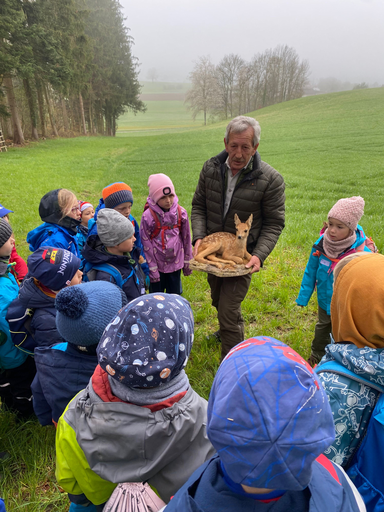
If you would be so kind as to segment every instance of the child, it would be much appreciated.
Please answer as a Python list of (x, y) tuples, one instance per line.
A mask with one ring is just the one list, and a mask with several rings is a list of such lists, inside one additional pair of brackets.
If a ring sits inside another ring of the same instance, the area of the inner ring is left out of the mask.
[(175, 294), (182, 294), (182, 288), (180, 276), (182, 268), (185, 276), (191, 275), (189, 262), (192, 258), (191, 236), (187, 211), (179, 205), (173, 184), (169, 177), (163, 174), (154, 174), (148, 178), (149, 195), (147, 200), (149, 207), (144, 211), (141, 222), (140, 232), (144, 247), (144, 251), (150, 272), (151, 292), (165, 292)]
[(141, 257), (140, 261), (141, 267), (145, 275), (145, 280), (146, 288), (149, 288), (149, 271), (147, 262), (144, 261), (144, 253), (139, 230), (139, 225), (131, 213), (131, 209), (133, 204), (133, 196), (131, 187), (122, 182), (116, 182), (105, 187), (102, 191), (102, 196), (96, 209), (93, 221), (90, 222), (89, 227), (89, 236), (97, 234), (97, 225), (96, 223), (98, 214), (102, 209), (107, 208), (114, 209), (130, 220), (134, 227), (135, 242), (135, 246), (139, 249)]
[(97, 349), (99, 363), (86, 389), (75, 397), (59, 420), (56, 439), (57, 463), (56, 473), (58, 484), (67, 491), (72, 502), (85, 505), (90, 502), (101, 507), (108, 500), (117, 483), (146, 481), (156, 488), (161, 498), (166, 502), (189, 477), (195, 469), (215, 452), (206, 436), (206, 402), (191, 387), (184, 369), (192, 347), (194, 326), (192, 310), (185, 299), (172, 296), (150, 294), (130, 302), (106, 328)]
[[(18, 283), (21, 283), (28, 271), (26, 263), (22, 257), (18, 255), (14, 244), (9, 262), (10, 264), (14, 263), (15, 265), (11, 267), (11, 271)], [(7, 209), (0, 204), (0, 218), (2, 218), (9, 222), (9, 213), (13, 213), (13, 211)]]
[(83, 202), (79, 201), (79, 209), (81, 217), (81, 223), (78, 227), (77, 238), (79, 249), (80, 255), (82, 255), (82, 251), (86, 242), (88, 235), (89, 231), (88, 224), (89, 221), (94, 218), (95, 212), (93, 206), (88, 202)]
[(333, 289), (333, 270), (338, 261), (348, 255), (357, 251), (370, 251), (365, 244), (366, 237), (362, 228), (358, 223), (364, 212), (364, 199), (358, 196), (349, 198), (340, 199), (331, 209), (328, 214), (328, 224), (324, 232), (313, 246), (305, 271), (296, 303), (300, 306), (306, 306), (316, 286), (317, 288), (318, 312), (318, 321), (315, 328), (315, 334), (311, 348), (311, 355), (307, 362), (312, 366), (319, 362), (325, 352), (325, 348), (330, 342), (331, 325), (330, 308)]
[(78, 392), (85, 388), (97, 365), (96, 348), (105, 328), (127, 301), (125, 295), (120, 288), (110, 283), (95, 281), (62, 289), (56, 297), (55, 306), (57, 311), (56, 318), (57, 331), (66, 342), (57, 344), (50, 347), (36, 347), (34, 354), (37, 372), (32, 385), (34, 411), (41, 425), (57, 424), (59, 418), (70, 401)]
[(39, 215), (44, 223), (27, 234), (27, 241), (30, 245), (29, 247), (32, 252), (36, 251), (38, 248), (47, 246), (65, 249), (69, 251), (79, 258), (80, 255), (77, 238), (77, 228), (80, 224), (80, 215), (78, 202), (74, 193), (66, 189), (57, 189), (51, 191), (44, 195), (40, 202), (39, 211)]
[(309, 365), (291, 348), (279, 341), (268, 337), (257, 337), (245, 341), (234, 347), (223, 361), (215, 377), (209, 399), (207, 433), (218, 454), (197, 470), (171, 500), (165, 511), (234, 512), (288, 512), (326, 511), (331, 512), (365, 512), (364, 504), (342, 469), (327, 460), (322, 453), (334, 439), (334, 429), (332, 416), (326, 395)]
[(125, 293), (129, 301), (145, 293), (144, 276), (138, 263), (140, 255), (139, 249), (134, 246), (135, 238), (133, 225), (128, 219), (113, 209), (105, 208), (99, 211), (97, 226), (98, 235), (92, 235), (88, 237), (83, 253), (86, 262), (84, 268), (88, 280), (99, 280), (108, 281), (118, 285)]
[[(13, 332), (12, 324), (24, 316), (28, 317), (28, 313), (32, 313), (29, 326), (24, 328), (33, 339), (32, 348), (29, 352), (33, 352), (35, 346), (50, 346), (63, 340), (56, 328), (56, 320), (55, 299), (58, 292), (65, 287), (81, 283), (82, 273), (79, 269), (81, 263), (79, 259), (67, 250), (49, 247), (41, 247), (28, 257), (28, 277), (24, 280), (17, 297), (8, 307), (7, 319)], [(24, 346), (19, 346), (22, 351)]]
[[(334, 342), (326, 347), (326, 354), (316, 369), (320, 380), (328, 396), (334, 418), (336, 439), (325, 453), (326, 456), (344, 467), (349, 467), (354, 455), (366, 433), (376, 402), (384, 391), (384, 311), (383, 307), (384, 295), (384, 255), (366, 253), (351, 260), (338, 272), (344, 261), (337, 265), (334, 273), (339, 272), (335, 282), (331, 307), (332, 331)], [(367, 477), (359, 477), (365, 481), (365, 493), (371, 495), (372, 502), (375, 502), (374, 496), (380, 493), (383, 500), (384, 490), (382, 471), (377, 474), (380, 481), (380, 485), (372, 485)], [(382, 451), (384, 441), (383, 437), (376, 440), (377, 449)], [(370, 453), (371, 460), (376, 454)]]
[(2, 217), (0, 220), (0, 396), (2, 404), (14, 411), (21, 417), (28, 417), (33, 413), (30, 386), (35, 373), (35, 366), (32, 358), (18, 350), (14, 345), (11, 338), (9, 330), (9, 326), (6, 320), (6, 315), (9, 305), (17, 296), (19, 292), (19, 287), (14, 277), (10, 272), (9, 259), (14, 245), (14, 241), (12, 235), (12, 230), (8, 222)]

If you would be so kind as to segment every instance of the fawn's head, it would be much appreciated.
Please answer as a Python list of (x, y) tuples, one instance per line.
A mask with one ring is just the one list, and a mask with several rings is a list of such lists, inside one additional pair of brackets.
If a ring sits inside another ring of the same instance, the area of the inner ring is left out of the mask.
[(251, 214), (249, 218), (248, 218), (246, 222), (241, 222), (241, 221), (236, 213), (234, 216), (234, 220), (236, 228), (236, 238), (240, 240), (246, 240), (249, 234), (251, 227), (253, 219), (253, 215)]

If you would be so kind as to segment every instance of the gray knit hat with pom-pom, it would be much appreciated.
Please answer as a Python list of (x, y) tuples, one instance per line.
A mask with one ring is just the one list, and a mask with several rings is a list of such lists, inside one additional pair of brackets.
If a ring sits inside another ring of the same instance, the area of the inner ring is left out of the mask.
[(56, 326), (61, 336), (68, 342), (77, 346), (86, 347), (97, 344), (101, 337), (105, 328), (119, 311), (127, 302), (126, 296), (119, 287), (111, 283), (103, 281), (93, 281), (62, 289), (56, 296), (55, 307), (57, 311), (56, 320)]

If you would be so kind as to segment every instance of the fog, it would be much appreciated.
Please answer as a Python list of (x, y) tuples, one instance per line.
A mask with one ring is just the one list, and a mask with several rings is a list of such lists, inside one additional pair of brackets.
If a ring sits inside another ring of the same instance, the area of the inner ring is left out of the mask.
[(293, 47), (301, 58), (309, 61), (311, 71), (310, 80), (314, 82), (321, 78), (332, 76), (343, 81), (384, 84), (384, 0), (240, 0), (141, 0), (134, 2), (127, 0), (120, 0), (131, 35), (134, 39), (133, 54), (140, 62), (140, 80), (148, 79), (149, 70), (155, 68), (161, 81), (186, 81), (198, 56), (209, 55), (216, 65), (225, 54), (234, 53), (249, 61), (254, 54), (281, 44)]

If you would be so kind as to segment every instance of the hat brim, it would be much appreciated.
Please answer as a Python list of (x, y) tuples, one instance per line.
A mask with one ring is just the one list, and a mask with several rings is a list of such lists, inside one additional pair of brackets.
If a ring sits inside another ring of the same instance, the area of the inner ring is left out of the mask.
[(6, 208), (1, 205), (0, 206), (0, 218), (4, 217), (5, 216), (10, 213), (14, 213), (15, 212)]

